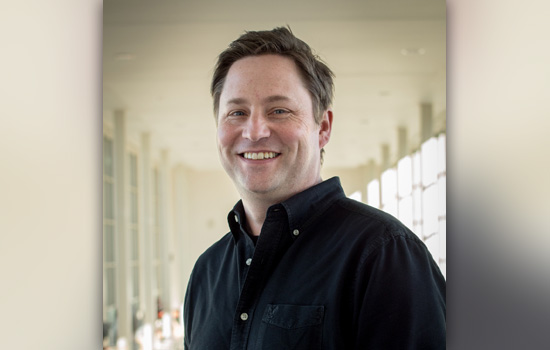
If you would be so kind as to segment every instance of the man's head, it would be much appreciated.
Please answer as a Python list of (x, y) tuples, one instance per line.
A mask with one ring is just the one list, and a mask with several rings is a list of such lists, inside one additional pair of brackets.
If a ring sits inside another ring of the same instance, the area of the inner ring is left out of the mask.
[(295, 37), (285, 27), (266, 32), (249, 32), (242, 36), (220, 55), (212, 85), (218, 131), (218, 146), (221, 162), (242, 196), (249, 195), (268, 200), (283, 200), (320, 182), (321, 151), (330, 138), (332, 115), (330, 108), (332, 97), (332, 72), (314, 57), (307, 45)]
[(217, 121), (219, 109), (219, 99), (224, 86), (226, 76), (231, 66), (238, 60), (250, 56), (256, 56), (270, 54), (281, 55), (291, 58), (297, 66), (304, 84), (312, 97), (315, 120), (318, 124), (323, 113), (332, 106), (334, 88), (333, 79), (334, 74), (312, 51), (308, 44), (299, 39), (288, 29), (284, 27), (279, 27), (269, 31), (249, 31), (231, 43), (229, 47), (219, 55), (211, 85), (211, 92), (214, 102), (214, 113)]

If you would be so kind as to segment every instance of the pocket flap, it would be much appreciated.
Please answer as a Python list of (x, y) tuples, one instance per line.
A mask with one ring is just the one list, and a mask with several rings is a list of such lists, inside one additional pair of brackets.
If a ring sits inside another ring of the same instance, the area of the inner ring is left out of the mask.
[(262, 321), (285, 329), (293, 329), (321, 324), (324, 316), (324, 306), (312, 305), (297, 305), (275, 304), (268, 304), (263, 316)]

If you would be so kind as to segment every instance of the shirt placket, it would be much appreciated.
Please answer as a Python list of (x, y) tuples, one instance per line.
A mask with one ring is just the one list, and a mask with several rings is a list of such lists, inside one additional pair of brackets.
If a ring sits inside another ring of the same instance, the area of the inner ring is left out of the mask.
[(248, 268), (237, 306), (234, 315), (230, 350), (242, 350), (246, 349), (250, 331), (252, 325), (255, 317), (261, 317), (261, 315), (255, 315), (255, 309), (257, 305), (258, 296), (264, 286), (266, 280), (276, 261), (276, 257), (281, 249), (285, 249), (282, 243), (283, 234), (287, 226), (285, 214), (283, 210), (278, 209), (269, 211), (263, 226), (260, 238), (257, 243), (253, 256), (250, 261), (250, 256), (242, 255), (238, 258), (244, 260), (245, 264)]

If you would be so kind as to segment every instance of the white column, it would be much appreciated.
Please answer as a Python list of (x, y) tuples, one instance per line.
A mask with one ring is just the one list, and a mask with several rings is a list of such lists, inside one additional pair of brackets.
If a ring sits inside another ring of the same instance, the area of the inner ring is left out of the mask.
[(126, 140), (125, 110), (115, 110), (114, 115), (114, 173), (115, 189), (116, 241), (117, 257), (116, 261), (117, 265), (116, 273), (117, 279), (117, 312), (118, 334), (119, 338), (123, 337), (130, 341), (133, 336), (132, 332), (131, 297), (131, 275), (128, 268), (129, 239), (127, 229), (127, 222), (129, 222), (129, 209), (128, 201), (126, 196), (127, 174)]
[(174, 221), (174, 265), (172, 277), (172, 297), (174, 301), (179, 307), (182, 302), (185, 291), (185, 286), (183, 286), (184, 262), (183, 258), (184, 256), (184, 238), (187, 216), (185, 213), (185, 193), (185, 175), (183, 166), (179, 165), (174, 169), (173, 175), (174, 177), (173, 187), (174, 209), (173, 215)]
[(176, 198), (174, 209), (174, 215), (176, 235), (178, 238), (178, 243), (176, 243), (176, 260), (178, 265), (177, 272), (178, 273), (179, 293), (177, 296), (180, 302), (183, 302), (191, 270), (195, 263), (194, 259), (188, 258), (194, 254), (190, 251), (191, 241), (191, 209), (192, 205), (191, 200), (190, 185), (190, 169), (181, 164), (176, 167), (174, 185), (174, 191)]
[(425, 142), (428, 139), (433, 136), (433, 108), (431, 103), (421, 103), (420, 107), (421, 137), (421, 143)]
[(159, 168), (160, 184), (160, 196), (159, 200), (160, 208), (160, 229), (161, 243), (160, 252), (161, 267), (162, 298), (163, 306), (165, 312), (170, 312), (171, 307), (170, 288), (170, 266), (173, 259), (171, 255), (171, 216), (170, 193), (171, 185), (169, 168), (169, 154), (167, 150), (161, 150), (161, 163)]
[(381, 172), (385, 171), (386, 170), (391, 167), (390, 150), (390, 145), (385, 143), (381, 145)]
[(407, 133), (407, 129), (404, 127), (398, 127), (398, 131), (397, 129), (398, 135), (398, 160), (408, 155), (409, 153), (408, 144)]
[(151, 171), (152, 173), (151, 158), (151, 138), (149, 133), (143, 133), (141, 136), (141, 157), (140, 180), (141, 195), (140, 202), (140, 240), (142, 244), (140, 248), (140, 261), (142, 268), (142, 284), (140, 287), (142, 291), (140, 294), (145, 315), (144, 322), (148, 324), (152, 325), (156, 318), (156, 301), (154, 297), (152, 288), (154, 272), (153, 271), (153, 248), (154, 244), (153, 239), (153, 209), (151, 204), (153, 201), (153, 197), (152, 193), (153, 189)]
[(376, 163), (374, 159), (369, 159), (369, 160), (366, 166), (366, 179), (367, 185), (371, 180), (378, 179), (379, 179), (380, 175), (380, 172)]

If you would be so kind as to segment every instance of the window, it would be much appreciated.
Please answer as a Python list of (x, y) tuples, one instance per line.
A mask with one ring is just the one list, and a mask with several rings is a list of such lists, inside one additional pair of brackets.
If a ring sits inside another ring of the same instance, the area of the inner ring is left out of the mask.
[(413, 213), (412, 182), (412, 159), (410, 156), (406, 156), (399, 161), (397, 167), (398, 191), (398, 218), (408, 227), (412, 230), (413, 228)]
[(446, 137), (444, 133), (438, 136), (430, 138), (422, 144), (420, 149), (412, 154), (404, 157), (397, 162), (397, 166), (386, 170), (380, 175), (380, 182), (377, 178), (369, 182), (367, 186), (367, 204), (381, 209), (396, 217), (424, 241), (434, 259), (439, 265), (444, 276), (446, 275)]
[(380, 184), (378, 179), (373, 179), (375, 180), (370, 181), (367, 186), (367, 203), (371, 206), (376, 208), (380, 208)]
[(419, 150), (413, 154), (412, 159), (412, 166), (413, 174), (412, 181), (413, 213), (413, 230), (416, 234), (422, 238), (423, 232), (422, 207), (422, 200), (421, 165), (421, 154)]
[(381, 176), (381, 209), (396, 217), (398, 216), (397, 184), (397, 172), (395, 168), (390, 168), (383, 172)]
[(438, 191), (437, 181), (438, 175), (438, 143), (437, 138), (433, 137), (423, 143), (421, 147), (421, 167), (422, 189), (422, 208), (423, 234), (424, 240), (435, 261), (439, 262), (440, 253), (439, 230)]
[(348, 198), (353, 199), (360, 202), (362, 201), (362, 195), (361, 191), (356, 191), (352, 193), (348, 196)]
[(437, 169), (438, 173), (437, 177), (438, 197), (438, 204), (439, 242), (439, 262), (443, 275), (446, 276), (446, 135), (442, 134), (438, 136), (437, 145)]
[(116, 302), (116, 248), (115, 226), (114, 179), (114, 171), (113, 140), (105, 136), (103, 138), (103, 292), (104, 312), (110, 309), (114, 309)]

